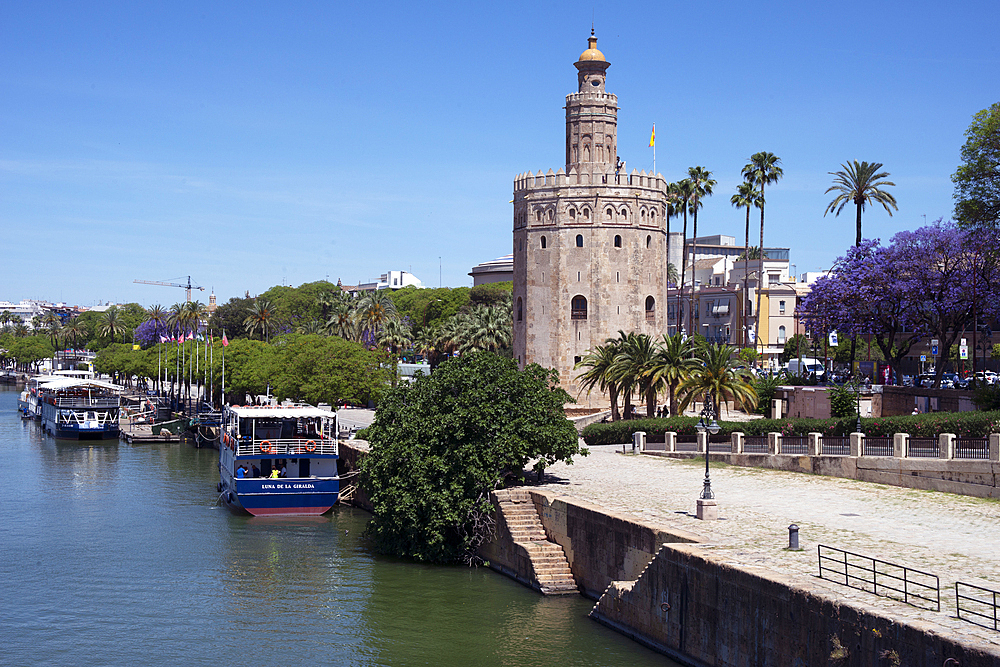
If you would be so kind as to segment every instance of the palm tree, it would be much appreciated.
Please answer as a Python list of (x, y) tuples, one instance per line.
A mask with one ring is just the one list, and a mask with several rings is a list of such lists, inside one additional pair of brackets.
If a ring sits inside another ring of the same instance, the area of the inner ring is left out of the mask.
[[(618, 378), (622, 387), (634, 387), (641, 397), (645, 397), (647, 417), (652, 418), (655, 413), (657, 388), (654, 379), (655, 367), (654, 362), (657, 350), (656, 345), (652, 337), (646, 334), (632, 332), (626, 335), (619, 346), (619, 351), (612, 365), (612, 375)], [(626, 395), (628, 401), (630, 398), (630, 390)], [(623, 332), (619, 332), (620, 338)]]
[[(780, 165), (780, 158), (769, 152), (759, 152), (752, 155), (748, 163), (744, 167), (741, 172), (745, 180), (759, 188), (760, 228), (760, 239), (759, 246), (762, 250), (764, 246), (764, 220), (765, 186), (772, 183), (776, 183), (783, 175), (783, 171)], [(763, 273), (763, 253), (762, 251), (758, 263), (757, 292), (755, 314), (755, 346), (759, 340), (760, 308), (762, 292), (764, 286)]]
[[(738, 186), (737, 191), (731, 198), (731, 204), (737, 208), (746, 207), (745, 238), (745, 248), (743, 256), (744, 264), (743, 299), (745, 304), (747, 289), (747, 283), (749, 271), (749, 260), (750, 256), (749, 235), (750, 211), (751, 207), (760, 206), (759, 192), (751, 182), (745, 181)], [(743, 334), (741, 344), (744, 348), (747, 344), (747, 331), (744, 318)]]
[(895, 183), (883, 179), (889, 176), (888, 172), (879, 172), (883, 165), (882, 163), (871, 163), (854, 161), (850, 163), (842, 164), (843, 170), (829, 173), (836, 177), (832, 186), (826, 190), (826, 194), (835, 191), (839, 193), (827, 206), (824, 216), (832, 211), (837, 217), (849, 201), (856, 205), (856, 221), (857, 227), (856, 246), (860, 246), (862, 239), (862, 213), (866, 204), (875, 203), (881, 204), (891, 217), (893, 212), (890, 208), (898, 210), (895, 197), (881, 188), (895, 185)]
[(87, 335), (87, 330), (83, 323), (77, 318), (73, 318), (63, 327), (62, 332), (64, 339), (71, 339), (73, 343), (73, 348), (77, 350), (77, 342), (78, 338)]
[(327, 331), (327, 327), (320, 319), (313, 319), (296, 327), (296, 333), (300, 334), (315, 335), (319, 335), (323, 336), (328, 335)]
[[(688, 255), (686, 242), (687, 236), (687, 218), (689, 207), (694, 191), (694, 184), (688, 179), (684, 179), (676, 184), (677, 201), (681, 208), (684, 220), (683, 229), (682, 254), (682, 266), (678, 296), (682, 298), (686, 277), (686, 272)], [(680, 304), (680, 300), (678, 300), (677, 319), (677, 329), (680, 330), (682, 326), (682, 320)]]
[(497, 352), (510, 347), (512, 343), (512, 320), (510, 308), (502, 305), (492, 306), (479, 306), (473, 309), (464, 320), (463, 340), (459, 351), (463, 353), (480, 350), (486, 350)]
[(693, 215), (692, 275), (691, 297), (689, 309), (694, 313), (695, 282), (694, 278), (698, 231), (698, 210), (703, 205), (702, 198), (712, 195), (716, 180), (711, 178), (712, 173), (700, 166), (689, 167), (688, 173), (689, 179), (693, 186), (692, 196), (690, 205)]
[(326, 324), (327, 330), (332, 334), (348, 340), (357, 340), (354, 335), (355, 329), (356, 314), (352, 301), (350, 297), (336, 299), (330, 308), (330, 314)]
[(273, 327), (274, 310), (273, 306), (268, 300), (257, 298), (249, 309), (249, 313), (244, 320), (244, 326), (249, 335), (253, 336), (255, 332), (259, 332), (265, 341), (269, 340), (269, 334)]
[(757, 394), (748, 380), (749, 370), (734, 356), (737, 348), (724, 344), (707, 344), (700, 347), (691, 374), (677, 387), (681, 397), (680, 411), (682, 411), (693, 401), (707, 393), (712, 397), (716, 415), (718, 415), (720, 402), (732, 401), (736, 407), (750, 411), (755, 407), (757, 402)]
[(126, 327), (120, 318), (118, 310), (116, 306), (111, 306), (104, 314), (100, 321), (99, 328), (99, 334), (102, 336), (110, 336), (113, 344), (116, 335), (125, 333)]
[(433, 367), (436, 366), (439, 349), (439, 334), (436, 328), (432, 327), (424, 327), (414, 338), (413, 343), (415, 351), (423, 356)]
[(666, 272), (666, 276), (668, 284), (672, 283), (676, 285), (678, 280), (678, 274), (676, 266), (673, 264), (668, 262)]
[(618, 421), (620, 417), (618, 405), (619, 389), (610, 372), (614, 360), (618, 353), (618, 345), (614, 339), (608, 339), (604, 345), (597, 346), (594, 350), (588, 350), (581, 360), (575, 364), (574, 369), (586, 369), (577, 376), (581, 389), (589, 393), (596, 386), (602, 391), (608, 392), (610, 397), (612, 421)]
[(362, 297), (358, 305), (358, 317), (367, 333), (374, 338), (387, 321), (398, 318), (395, 305), (387, 290), (374, 290)]
[(666, 227), (667, 249), (667, 257), (669, 260), (670, 240), (670, 222), (671, 218), (679, 214), (681, 207), (679, 187), (676, 182), (671, 182), (666, 185), (666, 204), (665, 209)]
[(54, 348), (58, 345), (56, 342), (59, 337), (62, 328), (58, 317), (55, 316), (50, 313), (50, 314), (46, 316), (46, 328), (52, 344)]
[(11, 314), (9, 310), (5, 310), (0, 313), (0, 329), (5, 330), (11, 321)]
[(693, 339), (683, 337), (679, 332), (671, 336), (663, 335), (656, 351), (652, 366), (653, 370), (653, 383), (657, 390), (665, 388), (668, 394), (671, 416), (678, 416), (677, 388), (689, 375), (697, 362), (692, 357)]
[(13, 335), (17, 338), (22, 338), (27, 336), (29, 332), (27, 325), (22, 321), (18, 321), (14, 323), (13, 331)]

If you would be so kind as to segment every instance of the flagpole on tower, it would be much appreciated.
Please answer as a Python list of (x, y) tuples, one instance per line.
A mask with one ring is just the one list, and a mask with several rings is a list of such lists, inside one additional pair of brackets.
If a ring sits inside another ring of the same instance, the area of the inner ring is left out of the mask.
[(655, 164), (656, 164), (655, 143), (655, 124), (654, 122), (652, 129), (650, 141), (649, 146), (653, 148), (653, 175), (657, 174)]

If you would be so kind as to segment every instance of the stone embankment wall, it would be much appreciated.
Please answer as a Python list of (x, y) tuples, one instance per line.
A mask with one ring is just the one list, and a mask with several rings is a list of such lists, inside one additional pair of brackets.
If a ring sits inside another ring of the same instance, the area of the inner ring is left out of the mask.
[[(722, 667), (753, 665), (904, 665), (908, 667), (938, 667), (950, 657), (963, 667), (995, 667), (1000, 664), (1000, 652), (995, 645), (965, 636), (961, 641), (924, 623), (898, 619), (873, 606), (840, 602), (834, 594), (812, 583), (760, 569), (733, 566), (694, 545), (664, 544), (645, 571), (635, 580), (612, 582), (591, 613), (591, 617), (687, 665)], [(893, 651), (900, 662), (892, 662)]]

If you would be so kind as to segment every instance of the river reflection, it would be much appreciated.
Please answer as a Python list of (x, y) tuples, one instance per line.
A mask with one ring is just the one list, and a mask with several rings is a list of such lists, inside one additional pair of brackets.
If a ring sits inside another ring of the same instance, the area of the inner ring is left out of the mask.
[(0, 494), (0, 574), (6, 586), (0, 598), (0, 665), (45, 665), (327, 665), (672, 665), (668, 660), (585, 618), (592, 603), (578, 596), (546, 598), (488, 570), (421, 566), (375, 555), (363, 535), (367, 514), (340, 506), (324, 518), (260, 518), (235, 515), (217, 505), (217, 452), (178, 444), (127, 445), (112, 441), (63, 441), (48, 437), (35, 423), (22, 423), (16, 412), (16, 392), (0, 389), (0, 444), (4, 449), (5, 477)]

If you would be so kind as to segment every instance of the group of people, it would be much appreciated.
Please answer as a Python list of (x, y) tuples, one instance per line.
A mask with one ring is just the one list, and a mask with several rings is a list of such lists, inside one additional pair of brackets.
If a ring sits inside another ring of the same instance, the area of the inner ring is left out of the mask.
[[(246, 464), (241, 464), (236, 470), (235, 476), (238, 478), (257, 478), (261, 477), (261, 471), (255, 463), (252, 463), (250, 468), (248, 469)], [(285, 478), (287, 474), (286, 462), (280, 462), (280, 469), (277, 464), (273, 467), (267, 477), (271, 479)]]

